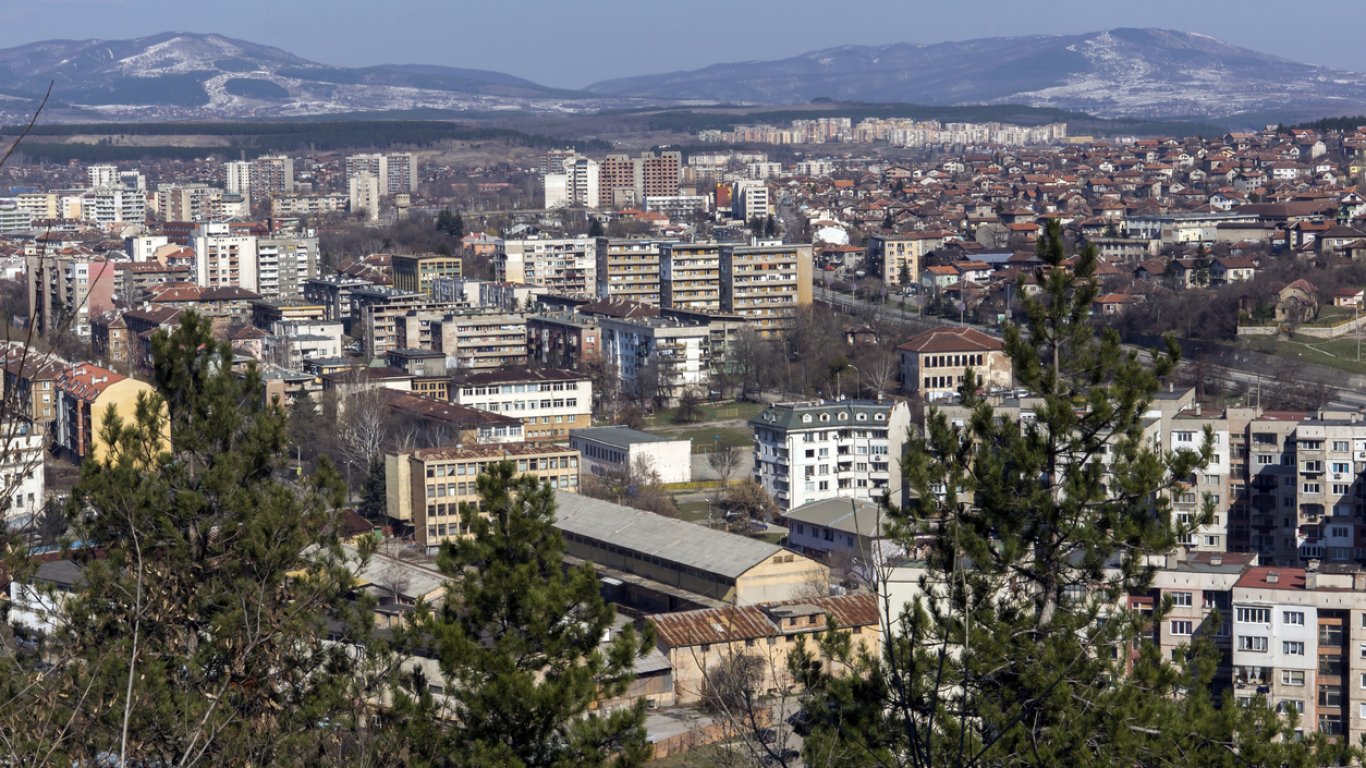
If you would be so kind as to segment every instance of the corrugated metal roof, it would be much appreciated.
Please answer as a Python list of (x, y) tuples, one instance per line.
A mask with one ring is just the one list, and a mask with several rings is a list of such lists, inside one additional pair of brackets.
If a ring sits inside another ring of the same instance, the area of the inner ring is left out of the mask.
[(788, 520), (829, 528), (846, 533), (876, 538), (881, 536), (883, 526), (889, 524), (889, 516), (878, 504), (867, 500), (843, 498), (832, 498), (810, 502), (786, 512), (783, 516)]
[(569, 430), (571, 439), (580, 438), (591, 440), (625, 450), (634, 444), (668, 442), (691, 442), (690, 439), (681, 440), (653, 434), (623, 426), (605, 426)]
[(556, 491), (557, 512), (555, 526), (562, 531), (731, 579), (735, 579), (760, 563), (787, 550), (776, 545), (569, 492)]
[[(654, 625), (658, 642), (671, 648), (757, 639), (784, 634), (784, 629), (774, 621), (770, 612), (787, 607), (801, 607), (803, 613), (811, 612), (831, 616), (839, 627), (869, 626), (879, 624), (880, 619), (876, 600), (872, 595), (860, 594), (792, 600), (751, 606), (716, 608), (657, 615), (647, 618)], [(823, 629), (825, 624), (811, 625), (810, 629)]]

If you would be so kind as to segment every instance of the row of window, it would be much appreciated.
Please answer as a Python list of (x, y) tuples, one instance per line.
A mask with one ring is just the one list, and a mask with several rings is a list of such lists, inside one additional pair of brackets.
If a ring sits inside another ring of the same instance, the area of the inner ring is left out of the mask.
[[(430, 463), (426, 465), (426, 478), (458, 477), (465, 476), (473, 477), (482, 473), (489, 463), (500, 460), (495, 458), (475, 461), (448, 463)], [(578, 468), (578, 455), (517, 459), (517, 471), (524, 473), (530, 471)]]

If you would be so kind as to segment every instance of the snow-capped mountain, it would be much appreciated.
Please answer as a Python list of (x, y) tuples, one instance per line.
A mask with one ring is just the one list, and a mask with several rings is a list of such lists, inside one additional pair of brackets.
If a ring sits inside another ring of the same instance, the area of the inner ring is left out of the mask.
[(282, 50), (213, 34), (165, 33), (131, 40), (53, 40), (0, 50), (0, 114), (11, 118), (26, 109), (53, 83), (49, 119), (55, 114), (126, 119), (312, 115), (343, 112), (431, 108), (460, 110), (521, 108), (580, 109), (596, 101), (585, 94), (557, 90), (499, 72), (431, 66), (388, 65), (362, 68), (332, 67), (307, 60)]
[(790, 59), (719, 64), (697, 70), (608, 80), (588, 86), (587, 90), (601, 95), (707, 99), (760, 103), (798, 103), (822, 96), (837, 100), (953, 105), (995, 103), (1012, 103), (1079, 110), (1108, 117), (1217, 117), (1262, 112), (1298, 118), (1366, 112), (1366, 75), (1302, 64), (1228, 44), (1206, 35), (1165, 30), (1123, 28), (1089, 34), (992, 38), (924, 45), (905, 43), (880, 46), (846, 46), (807, 53)]

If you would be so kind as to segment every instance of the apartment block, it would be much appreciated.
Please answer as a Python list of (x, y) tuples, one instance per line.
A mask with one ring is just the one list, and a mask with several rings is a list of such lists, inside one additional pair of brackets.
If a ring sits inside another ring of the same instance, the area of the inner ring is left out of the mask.
[(706, 312), (719, 312), (721, 307), (720, 245), (716, 243), (663, 243), (660, 252), (660, 307)]
[(681, 153), (673, 150), (659, 153), (645, 153), (638, 157), (619, 154), (608, 155), (599, 165), (599, 208), (612, 209), (641, 206), (647, 196), (676, 196), (679, 191), (678, 186), (681, 164)]
[(577, 369), (586, 362), (599, 359), (601, 352), (599, 324), (596, 319), (583, 316), (571, 311), (532, 315), (527, 318), (528, 348), (528, 358), (533, 364), (572, 369)]
[[(367, 359), (381, 357), (391, 349), (406, 348), (432, 348), (415, 342), (418, 332), (409, 325), (416, 322), (415, 318), (424, 313), (428, 317), (441, 314), (447, 305), (432, 302), (420, 293), (379, 286), (359, 286), (350, 289), (351, 315), (350, 335), (361, 340), (362, 352)], [(312, 281), (309, 286), (316, 286), (318, 281)]]
[(257, 269), (257, 286), (254, 290), (267, 299), (287, 299), (301, 296), (306, 282), (318, 276), (319, 260), (319, 246), (317, 237), (273, 237), (258, 239), (256, 245)]
[(592, 296), (597, 294), (597, 243), (595, 239), (582, 238), (506, 240), (494, 259), (496, 279), (501, 282), (521, 283), (543, 289), (557, 295)]
[(47, 255), (25, 255), (29, 305), (39, 334), (48, 337), (61, 333), (73, 333), (82, 338), (89, 338), (91, 318), (112, 309), (116, 282), (115, 263), (102, 257), (64, 251)]
[(713, 367), (710, 327), (705, 323), (688, 323), (675, 318), (653, 316), (628, 318), (601, 317), (598, 321), (601, 332), (603, 359), (616, 368), (624, 390), (669, 404), (676, 403), (686, 391), (704, 393), (710, 384)]
[(452, 368), (487, 370), (511, 366), (525, 366), (527, 362), (527, 334), (525, 317), (515, 314), (471, 310), (445, 313), (431, 322), (431, 348), (445, 353)]
[(775, 244), (750, 246), (724, 245), (720, 249), (721, 311), (743, 317), (762, 337), (780, 336), (792, 327), (798, 308), (812, 304), (812, 249), (810, 245)]
[(531, 475), (552, 488), (569, 491), (577, 491), (579, 476), (579, 453), (572, 449), (528, 443), (487, 444), (426, 449), (386, 456), (387, 513), (392, 519), (412, 525), (418, 546), (431, 551), (443, 542), (465, 536), (468, 530), (461, 518), (461, 508), (464, 504), (479, 508), (477, 479), (493, 462), (515, 461), (517, 473)]
[(873, 235), (868, 237), (865, 254), (866, 264), (869, 273), (877, 276), (888, 288), (919, 284), (925, 257), (932, 251), (944, 245), (944, 233), (934, 232), (918, 232), (895, 236)]
[(574, 371), (551, 368), (504, 368), (495, 370), (463, 372), (451, 378), (450, 400), (458, 404), (521, 419), (524, 425), (523, 433), (527, 442), (563, 442), (568, 440), (570, 430), (590, 427), (593, 401), (591, 379)]
[(257, 254), (257, 236), (234, 230), (228, 223), (203, 223), (195, 232), (192, 239), (192, 247), (195, 253), (195, 283), (203, 287), (240, 287), (253, 292), (258, 291)]
[(374, 286), (370, 281), (355, 277), (339, 274), (328, 277), (314, 278), (304, 281), (302, 289), (303, 297), (307, 302), (324, 306), (324, 318), (344, 321), (349, 326), (352, 308), (351, 294), (355, 290)]
[(597, 296), (604, 299), (630, 301), (660, 307), (661, 250), (665, 243), (656, 240), (598, 238), (596, 243), (597, 277)]
[(902, 504), (900, 459), (910, 424), (910, 408), (902, 401), (841, 400), (775, 404), (749, 421), (754, 435), (754, 478), (770, 495), (781, 511), (786, 511), (813, 501), (838, 497), (879, 501), (885, 496), (894, 503)]

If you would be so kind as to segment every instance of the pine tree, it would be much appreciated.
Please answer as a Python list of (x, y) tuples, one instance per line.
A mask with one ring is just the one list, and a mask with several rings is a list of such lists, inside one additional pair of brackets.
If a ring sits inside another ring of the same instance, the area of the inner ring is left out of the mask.
[(84, 551), (84, 583), (68, 601), (64, 621), (47, 641), (53, 657), (67, 660), (49, 680), (62, 695), (34, 707), (35, 733), (45, 754), (30, 753), (32, 764), (227, 765), (311, 765), (354, 733), (347, 682), (348, 656), (325, 642), (327, 610), (340, 603), (352, 580), (339, 561), (332, 511), (340, 500), (340, 482), (325, 463), (304, 487), (285, 484), (286, 415), (278, 405), (263, 403), (261, 382), (253, 369), (237, 376), (229, 347), (213, 341), (208, 321), (190, 313), (176, 330), (153, 337), (155, 396), (140, 397), (133, 420), (121, 420), (111, 408), (105, 424), (106, 455), (84, 465), (72, 502), (75, 530), (91, 547)]
[[(643, 703), (606, 713), (590, 712), (594, 702), (623, 694), (630, 682), (633, 662), (649, 648), (649, 639), (628, 626), (613, 631), (614, 610), (602, 600), (592, 566), (567, 568), (563, 563), (564, 543), (554, 523), (554, 491), (531, 475), (516, 475), (512, 462), (495, 463), (477, 478), (480, 505), (462, 510), (470, 537), (445, 545), (438, 561), (449, 581), (447, 602), (438, 610), (421, 609), (414, 621), (416, 639), (434, 650), (443, 678), (439, 681), (414, 680), (407, 694), (398, 696), (395, 719), (404, 723), (408, 762), (422, 765), (500, 767), (639, 765), (645, 756)], [(440, 682), (442, 694), (431, 694), (427, 682)]]
[(1169, 506), (1170, 493), (1205, 462), (1208, 450), (1167, 453), (1154, 449), (1143, 418), (1161, 379), (1177, 362), (1174, 344), (1147, 363), (1123, 348), (1113, 329), (1097, 336), (1089, 321), (1097, 258), (1090, 247), (1068, 261), (1055, 221), (1038, 241), (1040, 295), (1024, 298), (1025, 327), (1007, 326), (1004, 342), (1019, 384), (1038, 397), (1032, 421), (1006, 417), (982, 399), (970, 374), (960, 391), (969, 415), (959, 427), (938, 411), (929, 416), (924, 436), (910, 439), (902, 467), (916, 497), (907, 508), (889, 510), (901, 539), (925, 558), (918, 597), (907, 606), (885, 606), (891, 634), (880, 657), (857, 656), (831, 636), (823, 639), (824, 653), (852, 675), (830, 675), (804, 648), (794, 656), (793, 669), (808, 689), (806, 763), (812, 766), (1298, 765), (1327, 764), (1341, 754), (1321, 736), (1295, 743), (1290, 725), (1259, 700), (1249, 707), (1216, 707), (1211, 689), (1218, 653), (1206, 640), (1194, 643), (1186, 659), (1168, 660), (1148, 638), (1162, 611), (1147, 616), (1127, 610), (1127, 595), (1144, 592), (1151, 577), (1150, 557), (1170, 551), (1190, 525), (1174, 524)]

